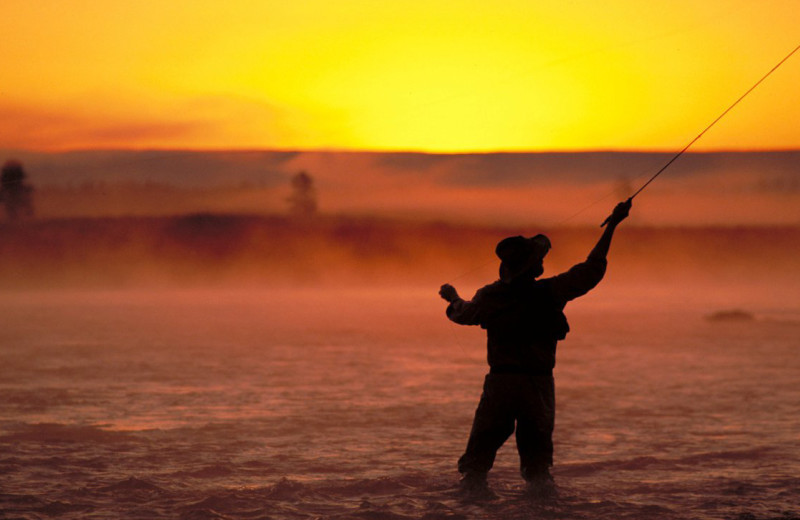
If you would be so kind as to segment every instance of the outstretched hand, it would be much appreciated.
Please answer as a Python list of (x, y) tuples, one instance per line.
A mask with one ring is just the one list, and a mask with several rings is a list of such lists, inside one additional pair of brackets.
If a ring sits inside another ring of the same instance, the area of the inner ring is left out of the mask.
[(627, 199), (627, 200), (616, 205), (611, 215), (609, 215), (603, 223), (603, 226), (607, 224), (616, 225), (623, 221), (623, 220), (629, 216), (629, 212), (632, 206), (632, 198)]
[(456, 290), (452, 285), (448, 284), (443, 284), (440, 289), (439, 294), (445, 301), (451, 302), (459, 298), (459, 296)]

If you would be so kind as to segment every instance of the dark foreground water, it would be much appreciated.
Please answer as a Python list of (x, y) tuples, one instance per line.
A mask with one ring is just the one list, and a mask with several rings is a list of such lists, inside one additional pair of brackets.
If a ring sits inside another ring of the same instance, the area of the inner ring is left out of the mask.
[(498, 497), (484, 500), (463, 499), (454, 491), (458, 478), (454, 465), (464, 446), (485, 370), (482, 331), (448, 324), (434, 291), (317, 292), (312, 291), (8, 294), (0, 297), (0, 518), (464, 519), (468, 518), (623, 519), (784, 519), (800, 517), (800, 316), (796, 304), (752, 307), (753, 320), (707, 321), (703, 315), (720, 309), (682, 304), (671, 308), (633, 300), (613, 303), (601, 296), (572, 306), (572, 335), (560, 346), (557, 372), (556, 479), (561, 495), (547, 502), (528, 497), (518, 476), (513, 438), (501, 451), (489, 482)]

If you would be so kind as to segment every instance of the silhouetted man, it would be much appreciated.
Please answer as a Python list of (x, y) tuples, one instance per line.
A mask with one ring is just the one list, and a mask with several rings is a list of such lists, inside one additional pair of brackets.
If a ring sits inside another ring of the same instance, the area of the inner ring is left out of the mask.
[(628, 216), (631, 204), (629, 200), (616, 206), (600, 239), (585, 261), (554, 277), (538, 279), (543, 273), (543, 260), (550, 247), (550, 239), (540, 234), (528, 239), (518, 235), (498, 242), (496, 253), (501, 260), (499, 280), (480, 289), (470, 301), (461, 299), (453, 286), (446, 284), (441, 287), (440, 296), (449, 302), (446, 313), (450, 320), (462, 325), (479, 325), (487, 331), (489, 373), (486, 377), (465, 453), (458, 461), (458, 469), (463, 476), (462, 485), (466, 490), (486, 490), (486, 477), (493, 464), (497, 451), (515, 430), (522, 477), (537, 491), (548, 493), (555, 490), (549, 469), (553, 460), (552, 436), (555, 412), (554, 383), (552, 373), (554, 367), (557, 341), (565, 338), (569, 328), (563, 309), (568, 302), (587, 293), (599, 283), (605, 274), (608, 250), (617, 225)]

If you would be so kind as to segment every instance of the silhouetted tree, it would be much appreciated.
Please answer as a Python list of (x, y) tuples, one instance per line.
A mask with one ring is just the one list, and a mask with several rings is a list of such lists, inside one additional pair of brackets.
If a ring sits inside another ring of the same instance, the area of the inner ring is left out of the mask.
[(6, 214), (9, 221), (15, 221), (21, 218), (28, 218), (33, 216), (33, 208), (32, 197), (33, 187), (26, 183), (26, 175), (21, 163), (15, 160), (9, 160), (3, 165), (0, 177), (0, 201), (5, 207)]
[(291, 181), (292, 193), (288, 200), (290, 204), (290, 211), (293, 215), (302, 216), (310, 216), (315, 214), (317, 210), (317, 200), (312, 177), (303, 170), (292, 177)]

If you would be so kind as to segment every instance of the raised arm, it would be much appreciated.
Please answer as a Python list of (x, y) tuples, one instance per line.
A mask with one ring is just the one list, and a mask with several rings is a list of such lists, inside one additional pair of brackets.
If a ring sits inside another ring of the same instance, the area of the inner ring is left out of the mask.
[(602, 235), (584, 262), (577, 264), (567, 271), (550, 279), (551, 286), (555, 297), (563, 303), (570, 301), (585, 294), (595, 287), (603, 278), (606, 270), (607, 263), (606, 259), (616, 226), (627, 217), (631, 206), (632, 201), (628, 200), (617, 205), (606, 221), (606, 226)]

